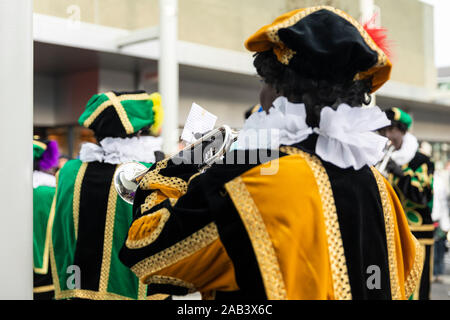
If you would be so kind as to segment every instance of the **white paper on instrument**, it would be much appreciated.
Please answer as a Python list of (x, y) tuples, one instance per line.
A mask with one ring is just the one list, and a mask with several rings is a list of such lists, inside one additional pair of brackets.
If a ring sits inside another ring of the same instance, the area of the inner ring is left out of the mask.
[(193, 134), (200, 133), (204, 133), (213, 129), (215, 124), (217, 120), (217, 116), (207, 111), (196, 103), (193, 103), (191, 109), (189, 113), (181, 136), (181, 139), (189, 143), (193, 143), (197, 140)]

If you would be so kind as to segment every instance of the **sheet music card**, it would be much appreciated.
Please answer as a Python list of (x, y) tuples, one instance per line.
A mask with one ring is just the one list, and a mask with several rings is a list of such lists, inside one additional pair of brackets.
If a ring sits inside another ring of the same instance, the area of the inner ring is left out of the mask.
[(201, 133), (202, 134), (213, 129), (215, 124), (217, 120), (217, 116), (207, 111), (200, 106), (193, 102), (191, 109), (189, 113), (181, 136), (181, 139), (189, 143), (193, 143), (197, 140), (194, 135), (197, 133)]

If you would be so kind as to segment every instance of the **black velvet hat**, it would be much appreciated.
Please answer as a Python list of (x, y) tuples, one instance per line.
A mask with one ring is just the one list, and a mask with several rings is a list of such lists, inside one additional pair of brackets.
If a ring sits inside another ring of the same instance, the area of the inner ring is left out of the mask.
[(260, 52), (272, 50), (280, 62), (306, 77), (319, 80), (323, 79), (340, 81), (351, 80), (372, 79), (372, 93), (380, 87), (389, 79), (392, 66), (383, 47), (375, 36), (380, 33), (371, 32), (348, 14), (338, 9), (327, 6), (319, 6), (291, 11), (277, 18), (272, 24), (262, 27), (245, 42), (246, 48), (251, 51)]

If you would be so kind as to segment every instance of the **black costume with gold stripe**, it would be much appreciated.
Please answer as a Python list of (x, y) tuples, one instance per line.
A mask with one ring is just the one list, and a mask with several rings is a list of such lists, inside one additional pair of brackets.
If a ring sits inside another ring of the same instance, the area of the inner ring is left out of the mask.
[(54, 298), (54, 289), (51, 272), (50, 265), (49, 249), (50, 243), (51, 230), (48, 226), (49, 218), (55, 192), (55, 187), (45, 186), (39, 186), (33, 189), (33, 252), (34, 256), (33, 289), (33, 300), (50, 300)]
[[(140, 280), (156, 290), (168, 292), (174, 287), (184, 287), (185, 293), (199, 290), (204, 298), (231, 299), (407, 299), (417, 286), (423, 261), (423, 251), (410, 231), (401, 206), (391, 187), (375, 169), (365, 166), (361, 170), (341, 169), (320, 159), (314, 153), (317, 136), (313, 135), (301, 143), (275, 150), (232, 151), (225, 159), (243, 160), (257, 159), (256, 164), (214, 164), (205, 174), (197, 175), (193, 165), (175, 165), (170, 161), (157, 162), (141, 182), (134, 204), (134, 220), (120, 254), (120, 260), (137, 275)], [(375, 287), (367, 286), (373, 265), (379, 268), (379, 278)], [(277, 174), (267, 175), (261, 173), (277, 166)], [(271, 160), (260, 158), (261, 153), (270, 155)]]
[[(156, 295), (148, 290), (147, 286), (140, 283), (134, 274), (119, 261), (118, 253), (124, 240), (126, 231), (132, 220), (131, 205), (123, 201), (117, 194), (112, 181), (117, 165), (97, 162), (83, 162), (79, 160), (71, 160), (65, 164), (59, 173), (54, 208), (51, 213), (52, 237), (50, 252), (53, 279), (56, 299), (71, 299), (75, 298), (99, 300), (124, 299), (154, 299), (167, 298), (167, 296)], [(79, 276), (79, 283), (74, 277)]]
[(389, 179), (401, 202), (407, 218), (411, 231), (425, 249), (425, 260), (420, 284), (415, 293), (415, 298), (422, 300), (426, 300), (430, 299), (430, 289), (431, 285), (433, 257), (432, 259), (434, 240), (434, 227), (431, 215), (433, 202), (433, 184), (434, 166), (429, 157), (418, 151), (417, 151), (413, 159), (408, 163), (402, 166), (403, 176), (398, 176), (390, 175)]

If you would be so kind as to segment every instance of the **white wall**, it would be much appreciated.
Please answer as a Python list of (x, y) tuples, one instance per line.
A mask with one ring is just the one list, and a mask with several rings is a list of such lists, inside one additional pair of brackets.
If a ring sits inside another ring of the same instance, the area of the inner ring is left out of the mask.
[(234, 86), (213, 83), (209, 82), (181, 79), (180, 84), (180, 92), (179, 117), (180, 125), (184, 124), (193, 101), (218, 117), (216, 125), (226, 124), (232, 127), (240, 128), (243, 124), (245, 111), (255, 104), (259, 102), (259, 92), (253, 88), (240, 87), (238, 83)]
[(135, 85), (134, 74), (131, 72), (118, 71), (105, 69), (100, 69), (99, 75), (98, 92), (117, 91), (131, 91), (135, 90)]
[(5, 46), (0, 51), (0, 95), (2, 102), (0, 109), (0, 143), (3, 155), (0, 159), (0, 175), (2, 182), (0, 187), (0, 299), (32, 299), (33, 287), (33, 222), (32, 199), (32, 170), (33, 166), (32, 153), (33, 122), (33, 56), (32, 27), (32, 0), (1, 0), (0, 5), (0, 39)]
[(96, 68), (92, 70), (80, 71), (57, 76), (56, 81), (55, 97), (56, 101), (55, 114), (55, 125), (69, 125), (76, 124), (79, 117), (85, 109), (86, 104), (91, 97), (98, 92), (99, 72)]

